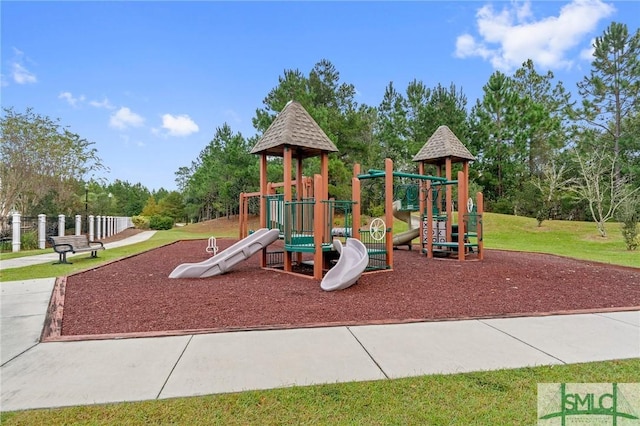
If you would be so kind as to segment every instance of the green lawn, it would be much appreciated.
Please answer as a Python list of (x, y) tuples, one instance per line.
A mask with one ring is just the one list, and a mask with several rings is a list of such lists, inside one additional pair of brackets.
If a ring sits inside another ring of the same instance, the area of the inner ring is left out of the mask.
[(5, 413), (0, 418), (1, 425), (146, 425), (150, 424), (201, 425), (283, 425), (287, 424), (328, 425), (536, 425), (537, 411), (537, 383), (586, 382), (637, 382), (640, 369), (640, 359), (605, 362), (528, 368), (450, 375), (434, 375), (402, 379), (309, 386), (174, 399)]
[[(189, 232), (183, 228), (175, 228), (169, 231), (157, 231), (149, 240), (136, 244), (100, 251), (97, 258), (91, 258), (88, 252), (69, 259), (73, 263), (69, 265), (62, 264), (58, 265), (54, 265), (51, 263), (45, 263), (26, 267), (9, 269), (0, 271), (0, 281), (11, 281), (40, 278), (63, 276), (79, 271), (93, 268), (102, 264), (119, 259), (123, 258), (183, 239), (201, 239), (210, 236), (200, 233)], [(53, 249), (47, 249), (43, 250), (31, 251), (25, 253), (35, 254), (52, 253)], [(3, 254), (2, 259), (6, 259)], [(237, 239), (237, 232), (235, 236)]]
[[(536, 423), (536, 383), (555, 382), (637, 382), (640, 375), (640, 358), (629, 360), (530, 368), (452, 375), (435, 375), (404, 379), (288, 388), (166, 400), (2, 413), (0, 419), (2, 425), (104, 424), (115, 425), (178, 424), (198, 425), (221, 424), (227, 425), (268, 424), (386, 425), (390, 424), (481, 425), (530, 425)], [(538, 228), (534, 219), (486, 213), (484, 220), (485, 244), (486, 248), (541, 252), (630, 266), (640, 267), (640, 251), (627, 252), (616, 224), (608, 224), (609, 237), (605, 239), (598, 237), (594, 223), (549, 221)], [(74, 265), (43, 265), (2, 271), (1, 281), (64, 275), (147, 250), (181, 239), (206, 238), (211, 233), (197, 233), (187, 229), (178, 228), (170, 231), (161, 231), (148, 241), (135, 245), (103, 251), (99, 260), (83, 256), (74, 259)], [(229, 227), (228, 232), (217, 232), (216, 236), (237, 236), (236, 231)], [(395, 228), (398, 232), (406, 229), (406, 224), (396, 223)]]
[(616, 223), (607, 223), (608, 236), (604, 238), (599, 236), (594, 223), (586, 222), (546, 221), (538, 228), (536, 219), (497, 214), (485, 214), (484, 219), (485, 236), (484, 240), (486, 248), (548, 253), (577, 258), (627, 266), (640, 267), (640, 250), (628, 251), (625, 244), (620, 231), (620, 225)]

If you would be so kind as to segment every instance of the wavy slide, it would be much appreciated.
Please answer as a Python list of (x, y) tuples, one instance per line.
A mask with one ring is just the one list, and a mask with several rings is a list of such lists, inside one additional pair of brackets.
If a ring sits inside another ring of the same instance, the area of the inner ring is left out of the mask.
[(400, 200), (393, 201), (393, 216), (407, 223), (410, 229), (404, 232), (393, 235), (393, 246), (407, 245), (411, 244), (411, 241), (420, 235), (420, 219), (411, 215), (411, 212), (407, 211), (399, 211), (401, 204)]
[(279, 229), (272, 229), (262, 228), (209, 259), (198, 263), (185, 263), (178, 266), (170, 273), (169, 278), (205, 278), (225, 273), (235, 265), (243, 260), (247, 259), (260, 250), (277, 240), (279, 236)]
[(356, 239), (348, 238), (344, 247), (339, 239), (333, 241), (334, 248), (340, 253), (340, 257), (334, 267), (330, 269), (324, 277), (321, 283), (321, 288), (326, 291), (331, 291), (345, 289), (354, 284), (360, 277), (366, 268), (369, 262), (368, 252), (366, 246), (360, 241)]

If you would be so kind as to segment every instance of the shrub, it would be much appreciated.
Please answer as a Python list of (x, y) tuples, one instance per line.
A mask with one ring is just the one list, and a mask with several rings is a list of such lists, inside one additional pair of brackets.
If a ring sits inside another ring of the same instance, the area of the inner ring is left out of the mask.
[(21, 238), (21, 250), (33, 250), (38, 249), (38, 235), (37, 231), (30, 231), (22, 233)]
[(631, 251), (636, 250), (640, 243), (640, 233), (638, 229), (638, 223), (624, 222), (621, 228), (622, 234), (626, 244), (627, 250)]
[(621, 225), (621, 232), (628, 250), (632, 251), (637, 249), (640, 244), (640, 230), (637, 223), (640, 221), (640, 201), (632, 198), (630, 198), (621, 204), (617, 213), (617, 218)]
[(149, 217), (143, 216), (132, 216), (132, 221), (136, 229), (149, 229), (150, 227), (150, 221)]
[(385, 214), (385, 210), (384, 205), (378, 205), (374, 206), (371, 206), (369, 210), (369, 216), (374, 217), (380, 217), (384, 215)]
[(514, 206), (511, 200), (507, 198), (501, 198), (493, 202), (489, 203), (489, 207), (488, 211), (495, 213), (514, 215)]
[(150, 228), (154, 230), (167, 230), (172, 228), (174, 224), (174, 219), (168, 216), (163, 216), (155, 215), (150, 217), (149, 224)]
[(640, 244), (640, 230), (638, 226), (638, 214), (630, 214), (622, 217), (621, 226), (621, 232), (627, 248), (627, 250), (632, 251), (637, 249)]

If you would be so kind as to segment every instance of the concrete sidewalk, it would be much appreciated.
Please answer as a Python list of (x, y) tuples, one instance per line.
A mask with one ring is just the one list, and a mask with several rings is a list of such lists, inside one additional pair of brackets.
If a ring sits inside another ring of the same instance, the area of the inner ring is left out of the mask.
[(4, 411), (167, 398), (301, 385), (395, 378), (440, 373), (450, 373), (640, 357), (640, 311), (522, 318), (454, 321), (421, 323), (239, 332), (97, 341), (38, 343), (54, 281), (46, 279), (1, 283), (0, 409)]
[[(38, 264), (58, 261), (59, 255), (51, 249), (47, 249), (48, 253), (5, 260), (0, 261), (0, 268), (5, 269), (16, 268)], [(106, 249), (114, 248), (146, 241), (154, 235), (156, 231), (145, 231), (118, 241), (104, 244)], [(82, 253), (68, 255), (67, 258), (69, 259), (75, 256), (90, 255), (86, 252)]]

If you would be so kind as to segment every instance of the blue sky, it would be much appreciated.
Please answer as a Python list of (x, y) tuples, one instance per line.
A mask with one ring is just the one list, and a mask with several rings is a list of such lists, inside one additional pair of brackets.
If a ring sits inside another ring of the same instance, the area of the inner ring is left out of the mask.
[(328, 58), (340, 73), (341, 81), (356, 85), (358, 102), (377, 107), (390, 80), (402, 92), (413, 78), (423, 81), (428, 87), (453, 83), (465, 93), (472, 106), (492, 72), (499, 70), (509, 73), (531, 57), (541, 73), (551, 70), (570, 90), (590, 71), (590, 44), (613, 21), (625, 23), (632, 32), (640, 27), (640, 1), (575, 0), (499, 2), (471, 1), (375, 2), (1, 2), (1, 105), (22, 112), (29, 106), (37, 113), (58, 119), (72, 131), (93, 142), (110, 173), (100, 175), (111, 181), (119, 179), (142, 184), (151, 189), (176, 189), (174, 173), (182, 166), (189, 166), (224, 122), (247, 137), (255, 134), (251, 121), (267, 93), (276, 86), (285, 69), (298, 69), (306, 75), (317, 61)]

